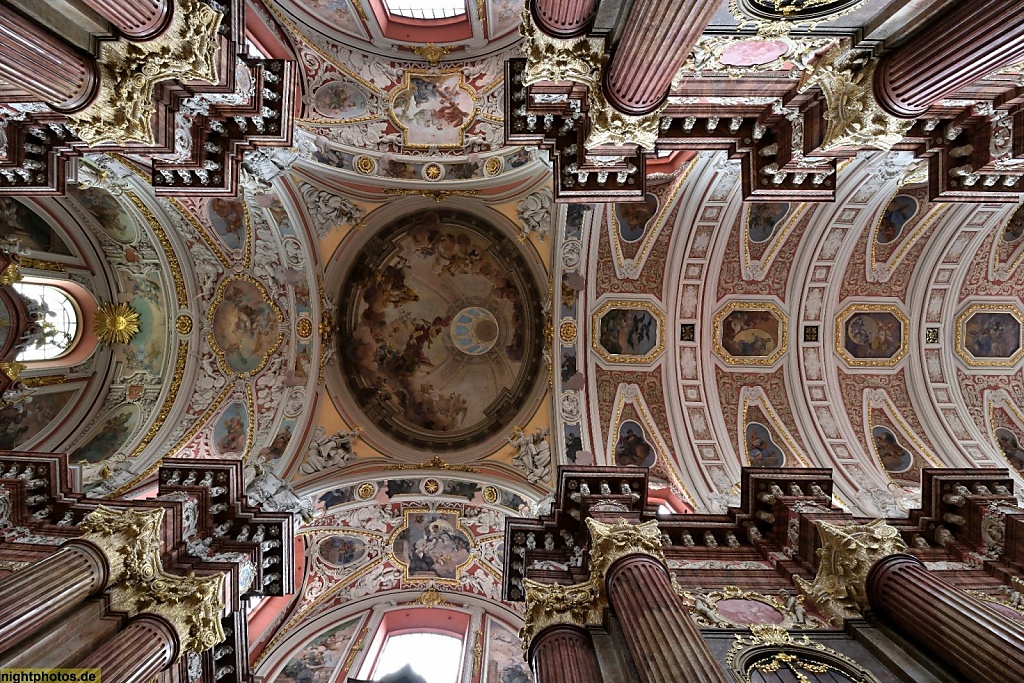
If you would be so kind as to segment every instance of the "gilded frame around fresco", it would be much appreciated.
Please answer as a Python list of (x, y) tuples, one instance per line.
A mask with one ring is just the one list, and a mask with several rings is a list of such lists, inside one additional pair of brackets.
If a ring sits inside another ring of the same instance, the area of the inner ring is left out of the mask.
[(229, 366), (224, 350), (219, 347), (212, 331), (207, 333), (207, 340), (211, 349), (214, 353), (223, 372), (229, 376), (247, 378), (252, 378), (262, 370), (283, 342), (285, 318), (280, 308), (272, 298), (263, 284), (254, 278), (243, 274), (225, 278), (219, 283), (214, 297), (209, 306), (207, 320), (212, 329), (214, 319), (223, 300), (226, 287), (234, 282), (244, 281), (254, 286), (260, 294), (263, 301), (270, 306), (278, 319), (278, 333), (276, 339), (264, 353), (259, 363), (253, 368), (244, 372), (238, 372)]
[[(851, 304), (844, 308), (836, 318), (834, 347), (836, 352), (849, 366), (861, 368), (866, 367), (870, 368), (895, 367), (907, 354), (909, 347), (910, 324), (908, 318), (899, 307), (893, 304)], [(880, 313), (888, 313), (894, 316), (901, 325), (900, 345), (896, 352), (888, 358), (857, 358), (851, 355), (845, 347), (845, 325), (855, 315), (861, 313)]]
[[(771, 366), (788, 351), (788, 317), (775, 303), (768, 301), (732, 301), (715, 314), (713, 321), (713, 350), (727, 365), (742, 366)], [(761, 357), (735, 357), (724, 348), (722, 337), (722, 323), (730, 314), (738, 310), (767, 311), (779, 321), (780, 338), (771, 354)]]
[[(403, 508), (403, 519), (402, 524), (393, 530), (386, 541), (386, 548), (387, 556), (394, 566), (402, 568), (404, 583), (430, 583), (459, 584), (463, 570), (470, 566), (477, 558), (476, 544), (472, 533), (462, 523), (462, 510), (457, 508), (441, 507), (434, 509), (423, 507)], [(470, 543), (467, 559), (455, 567), (455, 577), (450, 579), (438, 577), (418, 577), (410, 575), (409, 566), (400, 560), (394, 550), (394, 544), (400, 534), (409, 527), (409, 514), (447, 514), (454, 515), (456, 519), (455, 528), (464, 534)]]
[[(461, 149), (464, 145), (464, 132), (474, 122), (478, 101), (476, 93), (466, 85), (463, 72), (459, 69), (424, 70), (409, 69), (404, 72), (402, 84), (392, 89), (389, 95), (388, 104), (388, 115), (397, 128), (402, 132), (403, 148), (414, 149)], [(469, 112), (462, 125), (456, 128), (458, 138), (456, 143), (434, 144), (413, 143), (409, 141), (409, 130), (395, 114), (395, 101), (400, 94), (412, 91), (411, 76), (430, 77), (427, 79), (437, 79), (449, 76), (457, 76), (456, 87), (468, 94), (473, 104), (473, 109)]]
[[(1018, 364), (1024, 356), (1024, 315), (1018, 307), (1012, 304), (984, 303), (976, 303), (969, 306), (957, 316), (955, 324), (955, 349), (958, 356), (968, 365), (972, 367), (995, 368), (1009, 368)], [(1008, 314), (1015, 318), (1020, 326), (1020, 334), (1018, 338), (1018, 347), (1015, 353), (1007, 358), (977, 358), (964, 347), (966, 323), (977, 313), (1001, 313)]]
[[(605, 361), (609, 363), (633, 365), (638, 364), (649, 364), (659, 357), (665, 347), (665, 316), (652, 302), (644, 300), (626, 300), (618, 299), (604, 302), (591, 316), (591, 348)], [(658, 323), (657, 341), (652, 349), (642, 356), (609, 353), (600, 343), (600, 329), (602, 318), (613, 309), (622, 309), (648, 312)]]

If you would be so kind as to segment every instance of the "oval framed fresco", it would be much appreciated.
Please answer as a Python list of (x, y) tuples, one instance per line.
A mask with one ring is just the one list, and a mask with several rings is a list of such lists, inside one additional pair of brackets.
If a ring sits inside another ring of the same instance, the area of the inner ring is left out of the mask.
[(356, 536), (348, 535), (332, 535), (321, 539), (317, 546), (317, 555), (326, 563), (339, 568), (357, 563), (365, 557), (367, 548), (364, 540)]
[(263, 284), (249, 276), (238, 276), (222, 280), (210, 308), (210, 321), (212, 330), (208, 335), (208, 340), (222, 367), (226, 373), (251, 377), (263, 369), (270, 357), (279, 347), (283, 339), (282, 323), (283, 317), (281, 310), (272, 299)]

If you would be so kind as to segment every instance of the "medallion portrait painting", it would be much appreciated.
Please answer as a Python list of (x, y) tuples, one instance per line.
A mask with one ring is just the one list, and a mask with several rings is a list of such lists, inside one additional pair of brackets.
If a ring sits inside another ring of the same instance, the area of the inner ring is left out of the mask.
[(750, 242), (759, 243), (768, 241), (790, 213), (790, 203), (771, 202), (769, 203), (754, 203), (749, 205), (747, 211), (747, 232)]
[(648, 441), (644, 430), (638, 422), (631, 420), (624, 420), (620, 425), (618, 431), (618, 437), (615, 444), (614, 456), (615, 464), (619, 466), (633, 466), (650, 467), (656, 461), (656, 451)]
[(913, 464), (913, 458), (910, 452), (901, 445), (896, 435), (888, 428), (881, 426), (875, 426), (872, 430), (873, 447), (880, 460), (883, 467), (888, 473), (898, 473), (908, 470)]
[(762, 601), (742, 598), (727, 598), (717, 600), (714, 604), (715, 608), (719, 615), (733, 624), (738, 625), (769, 624), (782, 624), (785, 620), (784, 615), (777, 609)]
[(361, 116), (367, 112), (367, 99), (365, 93), (353, 84), (339, 81), (335, 81), (326, 84), (317, 90), (314, 96), (314, 107), (317, 112), (325, 117), (332, 119), (349, 119)]
[(906, 317), (899, 309), (891, 305), (874, 305), (870, 306), (851, 306), (841, 312), (837, 320), (836, 350), (849, 364), (857, 366), (891, 366), (900, 361), (907, 352), (907, 341), (905, 331), (908, 325)]
[(658, 200), (654, 194), (646, 193), (644, 202), (630, 202), (618, 203), (614, 205), (614, 214), (618, 224), (619, 236), (624, 242), (634, 242), (643, 237), (653, 217), (658, 213)]
[(459, 526), (459, 516), (453, 512), (431, 512), (425, 511), (405, 511), (406, 524), (394, 535), (392, 545), (396, 562), (404, 567), (408, 578), (420, 579), (458, 580), (462, 567), (469, 563), (471, 544), (469, 537)]
[(763, 424), (756, 422), (749, 422), (746, 427), (745, 436), (746, 452), (750, 466), (771, 468), (784, 466), (786, 460), (784, 452), (773, 440), (769, 429)]
[(423, 213), (403, 219), (382, 231), (365, 246), (342, 286), (339, 345), (344, 377), (356, 410), (364, 413), (366, 421), (404, 444), (450, 452), (485, 440), (509, 424), (498, 416), (513, 417), (539, 387), (542, 333), (537, 290), (521, 251), (509, 238), (468, 215), (448, 213)]
[(886, 244), (896, 241), (903, 233), (905, 225), (916, 215), (920, 207), (914, 196), (900, 193), (894, 196), (884, 210), (878, 224), (875, 239), (880, 244)]
[(763, 365), (772, 363), (785, 352), (787, 345), (786, 317), (774, 304), (734, 302), (728, 305), (714, 317), (714, 348), (726, 362), (732, 364), (754, 364)]
[(270, 300), (265, 289), (254, 281), (244, 279), (228, 280), (221, 285), (222, 296), (215, 306), (212, 318), (212, 340), (223, 362), (231, 371), (240, 374), (256, 371), (262, 367), (271, 353), (275, 351), (280, 342), (279, 331), (280, 311)]
[(319, 542), (317, 551), (321, 559), (334, 566), (341, 567), (357, 562), (365, 556), (366, 548), (365, 542), (361, 539), (353, 536), (339, 536), (327, 537)]
[(1011, 430), (1004, 428), (996, 428), (995, 435), (998, 446), (1009, 464), (1019, 472), (1024, 473), (1024, 447), (1022, 447), (1019, 437)]
[(473, 118), (475, 107), (472, 93), (463, 83), (463, 75), (461, 71), (440, 74), (406, 70), (404, 83), (393, 91), (391, 115), (396, 125), (402, 130), (404, 145), (408, 147), (430, 147), (435, 146), (443, 148), (461, 147), (463, 143), (463, 132)]

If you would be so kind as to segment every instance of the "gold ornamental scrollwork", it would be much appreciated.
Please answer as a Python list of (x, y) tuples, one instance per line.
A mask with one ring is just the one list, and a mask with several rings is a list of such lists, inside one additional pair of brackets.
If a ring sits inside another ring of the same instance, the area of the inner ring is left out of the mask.
[(586, 522), (591, 535), (590, 568), (592, 575), (600, 575), (602, 582), (608, 568), (617, 560), (627, 555), (638, 554), (649, 555), (660, 561), (667, 568), (667, 563), (662, 547), (662, 536), (655, 519), (641, 524), (632, 524), (623, 519), (613, 524), (606, 524), (587, 517)]
[(523, 12), (523, 21), (520, 30), (523, 37), (522, 52), (528, 62), (523, 76), (523, 85), (531, 85), (542, 81), (561, 82), (569, 81), (587, 86), (592, 90), (599, 90), (602, 68), (605, 61), (604, 40), (585, 37), (562, 39), (552, 38), (544, 33), (535, 26), (530, 12), (527, 7)]
[(898, 119), (884, 112), (877, 104), (872, 89), (873, 76), (877, 65), (876, 60), (861, 69), (854, 70), (850, 53), (835, 45), (821, 60), (800, 88), (802, 92), (813, 86), (819, 87), (824, 94), (827, 106), (825, 117), (828, 123), (822, 149), (829, 150), (845, 147), (870, 147), (887, 151), (900, 141), (913, 124), (913, 120)]
[(164, 508), (142, 510), (118, 510), (101, 505), (86, 516), (79, 526), (85, 533), (82, 537), (100, 547), (110, 566), (109, 584), (112, 609), (134, 616), (141, 613), (154, 613), (165, 617), (174, 625), (182, 640), (182, 651), (199, 653), (225, 640), (220, 618), (224, 608), (223, 591), (224, 573), (207, 576), (169, 574), (164, 571), (161, 559), (162, 543), (160, 533), (164, 517)]
[(845, 619), (856, 618), (869, 607), (866, 590), (867, 576), (872, 566), (881, 558), (908, 550), (898, 530), (880, 519), (868, 524), (837, 525), (822, 521), (815, 522), (823, 545), (816, 552), (821, 561), (813, 583), (794, 576), (795, 584), (815, 605), (822, 614), (838, 623)]
[(604, 593), (604, 584), (603, 577), (592, 574), (591, 579), (585, 582), (570, 585), (548, 584), (525, 579), (523, 585), (526, 598), (526, 610), (524, 625), (519, 634), (523, 643), (524, 653), (528, 651), (530, 643), (535, 636), (548, 627), (556, 625), (572, 625), (584, 628), (588, 625), (596, 625), (602, 623), (603, 611), (607, 603)]
[(590, 131), (584, 145), (588, 149), (606, 146), (619, 147), (629, 147), (638, 146), (649, 152), (653, 152), (660, 132), (660, 121), (665, 103), (651, 113), (640, 116), (627, 115), (616, 110), (608, 103), (600, 87), (592, 87), (589, 92), (590, 116)]
[(165, 32), (153, 40), (138, 43), (122, 39), (102, 43), (99, 56), (100, 86), (96, 99), (83, 111), (69, 116), (68, 125), (89, 147), (104, 143), (123, 145), (134, 143), (155, 145), (152, 121), (155, 111), (153, 100), (154, 85), (172, 78), (182, 82), (199, 81), (217, 84), (217, 57), (219, 49), (218, 30), (224, 15), (200, 0), (176, 0), (171, 23)]

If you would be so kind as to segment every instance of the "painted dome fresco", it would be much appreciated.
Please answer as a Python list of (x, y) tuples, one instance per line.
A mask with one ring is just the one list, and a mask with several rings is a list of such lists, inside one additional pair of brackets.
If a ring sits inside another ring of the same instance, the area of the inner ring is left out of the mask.
[(378, 231), (365, 245), (345, 278), (339, 301), (339, 355), (347, 389), (367, 421), (398, 442), (419, 449), (453, 452), (482, 442), (509, 427), (535, 392), (541, 378), (543, 329), (539, 292), (519, 247), (499, 230), (468, 214), (440, 211), (419, 213), (400, 219)]

